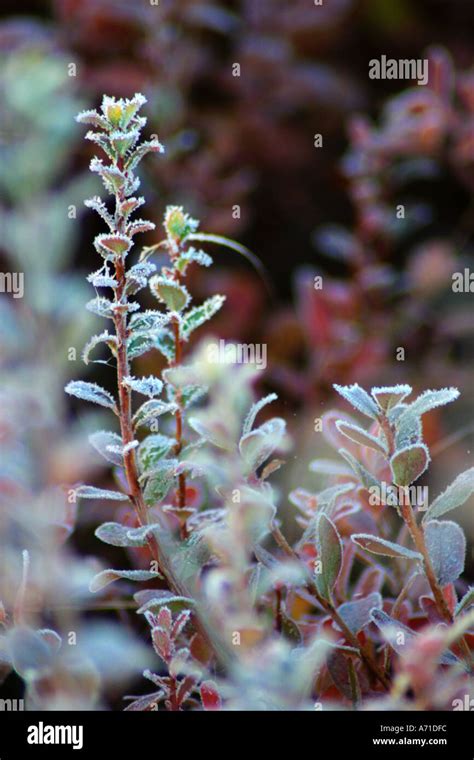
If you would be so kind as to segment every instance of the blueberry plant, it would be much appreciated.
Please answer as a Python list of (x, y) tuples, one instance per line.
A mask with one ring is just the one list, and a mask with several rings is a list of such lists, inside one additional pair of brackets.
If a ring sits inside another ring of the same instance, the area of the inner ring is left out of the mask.
[[(73, 380), (66, 385), (67, 394), (103, 407), (116, 424), (90, 434), (90, 445), (111, 469), (117, 486), (78, 484), (72, 490), (73, 499), (115, 504), (113, 520), (99, 524), (94, 535), (127, 560), (126, 567), (94, 567), (88, 591), (117, 609), (130, 607), (148, 624), (152, 646), (143, 651), (126, 640), (127, 665), (153, 685), (152, 691), (127, 697), (127, 710), (311, 709), (453, 709), (472, 691), (473, 591), (462, 579), (467, 544), (461, 526), (443, 516), (466, 502), (474, 490), (474, 467), (463, 473), (437, 498), (420, 500), (418, 483), (430, 465), (430, 453), (423, 437), (423, 415), (458, 398), (456, 388), (426, 391), (410, 402), (412, 388), (408, 384), (364, 390), (357, 384), (333, 387), (369, 424), (368, 428), (348, 414), (329, 412), (323, 418), (323, 434), (339, 453), (339, 459), (316, 459), (309, 469), (325, 482), (322, 490), (293, 489), (289, 495), (301, 530), (295, 542), (287, 539), (277, 506), (284, 501), (284, 488), (271, 482), (291, 444), (283, 418), (268, 415), (275, 393), (255, 401), (254, 386), (259, 371), (251, 365), (228, 366), (210, 361), (209, 337), (189, 346), (189, 338), (221, 309), (225, 299), (218, 294), (195, 306), (185, 283), (190, 266), (211, 266), (212, 258), (194, 244), (218, 242), (250, 255), (235, 242), (199, 231), (197, 222), (178, 205), (166, 208), (163, 240), (142, 249), (136, 263), (130, 263), (135, 234), (154, 231), (153, 223), (133, 216), (145, 199), (138, 196), (137, 166), (146, 154), (164, 151), (158, 138), (140, 141), (147, 120), (139, 114), (146, 98), (138, 94), (128, 100), (104, 96), (100, 110), (82, 112), (76, 119), (92, 128), (85, 137), (100, 147), (104, 156), (93, 158), (89, 169), (100, 177), (113, 205), (96, 196), (85, 203), (98, 213), (108, 228), (93, 241), (103, 264), (87, 278), (97, 292), (86, 308), (110, 326), (89, 339), (82, 355), (86, 365), (96, 362), (115, 367), (116, 390), (112, 392), (91, 381)], [(48, 695), (66, 682), (78, 689), (71, 704), (100, 705), (100, 666), (109, 653), (94, 640), (95, 665), (88, 656), (71, 658), (55, 629), (35, 629), (28, 620), (28, 590), (33, 580), (27, 551), (11, 612), (0, 606), (0, 664), (6, 673), (13, 668), (26, 681), (28, 698), (34, 706), (57, 705)], [(157, 375), (139, 376), (135, 367), (144, 355), (165, 365)], [(142, 308), (139, 295), (156, 300), (155, 308)]]

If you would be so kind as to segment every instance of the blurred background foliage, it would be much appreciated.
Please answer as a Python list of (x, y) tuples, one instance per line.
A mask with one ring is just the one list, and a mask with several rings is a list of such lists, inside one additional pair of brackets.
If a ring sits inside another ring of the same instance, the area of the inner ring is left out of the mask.
[[(194, 273), (192, 286), (198, 300), (219, 291), (227, 295), (226, 307), (210, 329), (219, 337), (268, 344), (269, 364), (261, 389), (279, 392), (280, 413), (289, 420), (296, 447), (281, 477), (284, 494), (297, 485), (315, 487), (307, 462), (326, 453), (313, 421), (332, 406), (331, 383), (361, 382), (365, 385), (408, 382), (417, 388), (459, 385), (462, 399), (445, 413), (429, 415), (425, 439), (437, 449), (429, 481), (434, 493), (472, 463), (473, 347), (472, 293), (453, 294), (451, 274), (472, 265), (474, 142), (473, 6), (469, 0), (327, 0), (320, 7), (307, 0), (239, 0), (219, 1), (173, 0), (57, 0), (3, 1), (0, 25), (0, 270), (25, 272), (25, 299), (0, 298), (0, 495), (6, 506), (1, 519), (2, 542), (19, 564), (21, 550), (35, 542), (18, 538), (19, 505), (56, 503), (50, 520), (72, 530), (75, 516), (60, 508), (59, 486), (91, 477), (97, 467), (85, 434), (97, 425), (97, 414), (71, 414), (63, 394), (64, 381), (85, 371), (79, 356), (94, 319), (82, 307), (91, 295), (83, 275), (94, 267), (91, 240), (100, 229), (81, 201), (97, 192), (97, 183), (86, 174), (91, 152), (73, 118), (80, 109), (97, 106), (103, 93), (128, 97), (141, 90), (147, 97), (148, 132), (157, 134), (166, 147), (166, 156), (145, 164), (141, 180), (150, 218), (158, 222), (168, 203), (181, 203), (207, 230), (237, 238), (258, 255), (268, 271), (273, 293), (269, 298), (258, 276), (238, 257), (218, 251), (212, 273)], [(406, 82), (368, 79), (368, 62), (373, 57), (419, 58), (430, 48), (430, 88), (404, 89)], [(75, 545), (82, 553), (95, 552), (89, 528), (100, 518), (90, 510), (75, 531)], [(92, 376), (107, 386), (112, 378), (98, 366)], [(141, 369), (157, 372), (156, 357), (144, 357)], [(296, 530), (293, 512), (283, 516), (290, 532)], [(68, 554), (74, 588), (83, 582), (73, 574), (74, 559)], [(465, 514), (465, 528), (473, 539), (473, 520)], [(397, 204), (405, 205), (406, 219), (396, 219)], [(323, 290), (314, 290), (314, 276), (323, 275)], [(396, 361), (397, 347), (405, 348), (405, 361)], [(317, 133), (323, 136), (322, 148), (313, 145)], [(240, 63), (240, 76), (233, 76), (233, 64)]]

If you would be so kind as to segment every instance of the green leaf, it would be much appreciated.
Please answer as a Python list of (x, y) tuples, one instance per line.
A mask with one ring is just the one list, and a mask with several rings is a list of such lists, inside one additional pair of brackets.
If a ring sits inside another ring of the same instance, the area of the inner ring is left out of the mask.
[(415, 444), (417, 445), (407, 447), (396, 452), (390, 460), (391, 469), (394, 483), (400, 486), (408, 486), (420, 477), (427, 468), (430, 460), (428, 449), (424, 444)]
[(135, 392), (147, 396), (151, 398), (160, 394), (163, 388), (163, 384), (161, 380), (154, 376), (137, 378), (129, 376), (124, 378), (123, 383), (125, 385)]
[(130, 320), (130, 328), (134, 333), (147, 332), (158, 332), (169, 320), (168, 315), (158, 311), (148, 310), (147, 311), (138, 313), (133, 315)]
[(127, 341), (127, 349), (128, 357), (130, 360), (138, 357), (146, 353), (155, 347), (154, 336), (143, 332), (137, 333), (132, 332)]
[(361, 388), (357, 383), (350, 386), (341, 386), (334, 383), (333, 388), (356, 409), (372, 419), (377, 419), (380, 413), (380, 410), (374, 401), (363, 388)]
[(371, 389), (371, 394), (381, 409), (386, 413), (398, 405), (404, 398), (412, 393), (412, 387), (406, 384), (384, 387), (375, 387)]
[[(389, 645), (399, 654), (405, 654), (407, 645), (420, 635), (416, 633), (398, 620), (390, 616), (382, 610), (378, 609), (372, 609), (371, 616), (373, 621), (382, 634)], [(440, 664), (450, 665), (459, 663), (459, 659), (447, 649), (439, 658)], [(403, 637), (399, 636), (403, 633)]]
[(159, 434), (154, 434), (146, 437), (140, 445), (138, 449), (138, 458), (141, 474), (145, 473), (149, 471), (173, 449), (176, 444), (175, 440), (167, 436)]
[(172, 609), (176, 608), (177, 611), (183, 607), (193, 607), (195, 604), (194, 600), (185, 596), (177, 595), (170, 591), (164, 590), (148, 589), (150, 590), (143, 590), (133, 595), (136, 602), (141, 605), (137, 611), (137, 614), (143, 614), (148, 611), (153, 612), (158, 611), (161, 607), (166, 605)]
[(170, 402), (166, 402), (159, 399), (152, 399), (142, 404), (133, 417), (132, 421), (135, 429), (157, 419), (160, 416), (166, 413), (176, 411), (176, 404)]
[(172, 486), (174, 479), (174, 472), (177, 465), (177, 460), (163, 460), (156, 464), (153, 472), (149, 474), (144, 491), (144, 499), (147, 506), (153, 506), (158, 502), (162, 500)]
[(99, 526), (95, 532), (95, 536), (102, 541), (107, 544), (118, 547), (141, 547), (147, 545), (147, 535), (155, 530), (160, 528), (159, 524), (151, 524), (136, 528), (131, 528), (128, 526), (113, 522), (107, 522)]
[(175, 361), (175, 342), (174, 337), (170, 330), (164, 329), (154, 336), (153, 343), (154, 348), (158, 350), (167, 360), (169, 362)]
[(474, 604), (474, 586), (470, 587), (466, 593), (458, 603), (455, 609), (455, 616), (457, 616), (464, 610), (468, 608)]
[(159, 301), (165, 304), (170, 311), (177, 312), (181, 312), (188, 304), (190, 300), (189, 294), (185, 287), (176, 281), (157, 275), (150, 279), (150, 287), (153, 294), (157, 297)]
[(113, 319), (114, 313), (112, 308), (113, 304), (110, 300), (104, 297), (97, 296), (96, 298), (90, 300), (86, 305), (86, 309), (91, 312), (101, 317), (106, 318)]
[(408, 405), (404, 413), (405, 414), (413, 414), (420, 416), (433, 409), (442, 405), (445, 405), (457, 399), (460, 395), (458, 389), (454, 388), (446, 388), (438, 390), (428, 390), (421, 394), (415, 401)]
[(121, 492), (118, 492), (86, 485), (75, 487), (74, 492), (76, 497), (90, 499), (101, 499), (121, 501), (128, 501), (129, 497), (125, 494)]
[(97, 574), (91, 581), (89, 585), (89, 590), (94, 593), (102, 589), (117, 580), (124, 579), (140, 582), (163, 577), (160, 573), (152, 571), (140, 570), (124, 570), (106, 569)]
[[(394, 413), (390, 415), (390, 420), (395, 423), (395, 446), (397, 450), (403, 449), (407, 447), (418, 443), (422, 441), (422, 427), (420, 417), (413, 412), (405, 413), (405, 409), (400, 412), (396, 418)], [(403, 407), (395, 407), (394, 412), (397, 413)]]
[(338, 607), (338, 613), (351, 632), (356, 635), (365, 627), (372, 622), (371, 617), (371, 612), (374, 608), (378, 609), (382, 609), (382, 598), (379, 592), (374, 592), (367, 596), (367, 597), (350, 602), (344, 603)]
[(463, 531), (459, 525), (451, 521), (445, 521), (431, 520), (424, 525), (424, 532), (426, 544), (433, 569), (438, 582), (441, 586), (445, 586), (456, 581), (464, 569), (466, 546), (466, 540)]
[(97, 384), (83, 381), (70, 381), (65, 388), (65, 392), (80, 399), (88, 401), (116, 411), (116, 406), (114, 398), (110, 393), (98, 385)]
[(364, 487), (368, 490), (371, 488), (380, 488), (380, 483), (350, 452), (344, 449), (339, 449), (339, 453), (350, 465), (352, 469), (359, 479)]
[(88, 365), (90, 360), (90, 352), (102, 343), (108, 346), (114, 356), (116, 355), (117, 343), (117, 337), (109, 334), (107, 330), (101, 333), (101, 334), (92, 336), (85, 346), (82, 353), (82, 358), (85, 364)]
[(320, 563), (320, 572), (315, 572), (315, 583), (319, 593), (326, 601), (331, 601), (333, 588), (336, 582), (340, 572), (342, 564), (342, 542), (338, 532), (334, 524), (325, 514), (320, 514), (316, 526), (316, 539), (317, 559)]
[(115, 433), (104, 431), (97, 431), (89, 436), (89, 442), (95, 449), (99, 453), (108, 461), (117, 466), (123, 466), (123, 455), (118, 452), (118, 448), (123, 447), (123, 442), (121, 437)]
[(424, 517), (424, 522), (429, 519), (438, 517), (464, 504), (472, 494), (474, 490), (474, 467), (459, 475), (447, 488), (446, 490), (435, 499), (427, 511)]
[(363, 446), (366, 446), (376, 450), (385, 455), (387, 454), (387, 449), (382, 440), (374, 436), (356, 425), (354, 425), (343, 420), (338, 420), (336, 423), (336, 428), (344, 435), (351, 440)]
[(351, 540), (363, 549), (373, 554), (378, 555), (396, 558), (422, 560), (422, 555), (417, 552), (400, 545), (373, 535), (367, 534), (351, 534)]
[(211, 319), (221, 308), (225, 300), (225, 296), (218, 295), (214, 295), (199, 306), (195, 306), (183, 315), (182, 327), (181, 329), (183, 338), (187, 341), (193, 331)]

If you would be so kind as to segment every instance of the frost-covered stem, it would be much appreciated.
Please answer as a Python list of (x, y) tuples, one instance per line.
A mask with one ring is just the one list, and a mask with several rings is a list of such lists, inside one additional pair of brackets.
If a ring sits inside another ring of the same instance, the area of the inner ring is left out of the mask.
[[(361, 644), (357, 638), (346, 625), (333, 605), (320, 596), (318, 589), (313, 581), (308, 580), (306, 584), (307, 588), (342, 631), (345, 637), (358, 652), (361, 659), (371, 674), (378, 679), (385, 689), (389, 690), (390, 686), (389, 681), (365, 646)], [(300, 558), (295, 550), (289, 544), (277, 525), (273, 522), (271, 530), (273, 537), (277, 544), (285, 553), (293, 559), (300, 561)]]
[[(423, 533), (418, 524), (412, 507), (410, 501), (408, 489), (406, 489), (401, 510), (402, 516), (404, 520), (417, 551), (422, 555), (425, 573), (427, 579), (434, 597), (438, 611), (448, 624), (452, 624), (454, 619), (449, 609), (442, 590), (437, 580), (431, 561)], [(460, 641), (466, 660), (470, 668), (472, 665), (472, 661), (470, 649), (464, 636)]]
[(453, 619), (441, 589), (436, 578), (425, 542), (423, 533), (419, 527), (412, 508), (409, 497), (408, 490), (406, 490), (401, 511), (404, 520), (417, 551), (422, 555), (424, 566), (426, 576), (435, 599), (438, 610), (447, 623), (452, 623)]
[[(178, 387), (176, 394), (176, 400), (177, 406), (176, 415), (176, 437), (175, 454), (177, 455), (181, 452), (182, 446), (183, 418), (182, 399), (181, 391)], [(172, 324), (173, 333), (175, 342), (175, 358), (173, 363), (176, 367), (181, 363), (182, 357), (182, 339), (180, 333), (180, 329), (179, 318), (174, 318)], [(186, 477), (184, 472), (178, 475), (178, 505), (182, 510), (186, 505)], [(185, 524), (182, 529), (185, 531)], [(183, 539), (186, 535), (184, 532)]]

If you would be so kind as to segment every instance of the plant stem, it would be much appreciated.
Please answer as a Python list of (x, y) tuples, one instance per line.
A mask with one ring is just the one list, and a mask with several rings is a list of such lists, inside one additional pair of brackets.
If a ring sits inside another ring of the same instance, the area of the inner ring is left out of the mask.
[[(342, 631), (345, 637), (358, 652), (361, 659), (363, 661), (371, 675), (378, 679), (385, 689), (389, 690), (390, 686), (390, 682), (378, 665), (366, 647), (361, 644), (357, 638), (347, 626), (338, 613), (333, 604), (321, 597), (315, 584), (309, 579), (306, 584), (307, 588)], [(273, 523), (271, 532), (278, 546), (289, 556), (297, 561), (301, 561), (297, 553), (289, 544), (277, 525)]]
[[(176, 392), (176, 401), (178, 408), (176, 412), (176, 437), (175, 454), (178, 455), (182, 449), (183, 414), (182, 403), (182, 397), (181, 390), (178, 388)], [(175, 341), (175, 358), (172, 366), (179, 366), (182, 359), (182, 341), (180, 333), (180, 327), (178, 318), (175, 318), (172, 323), (173, 332)], [(182, 510), (186, 505), (186, 478), (185, 473), (178, 474), (178, 505)]]
[[(123, 258), (117, 257), (115, 261), (115, 274), (118, 285), (115, 291), (115, 303), (114, 322), (117, 340), (117, 375), (119, 402), (119, 417), (122, 441), (125, 446), (134, 440), (131, 403), (131, 390), (123, 381), (129, 374), (129, 363), (127, 347), (128, 331), (127, 324), (126, 272)], [(139, 482), (134, 449), (130, 449), (124, 453), (124, 467), (129, 490), (129, 496), (134, 506), (137, 517), (141, 526), (149, 524), (148, 513)], [(163, 547), (154, 533), (147, 537), (147, 543), (152, 557), (171, 590), (178, 595), (186, 597), (190, 595), (185, 585), (176, 575)], [(204, 621), (196, 615), (196, 626), (207, 643), (218, 659), (224, 660), (222, 647), (216, 647), (213, 637), (207, 629)], [(117, 213), (117, 231), (124, 234), (125, 220)], [(178, 418), (180, 422), (177, 428), (177, 444), (182, 445), (181, 433), (182, 421), (181, 413)], [(177, 359), (181, 358), (181, 343), (178, 324)], [(185, 480), (180, 481), (180, 492), (185, 504)], [(117, 206), (124, 199), (120, 192), (117, 197)]]
[[(425, 540), (424, 533), (418, 524), (412, 507), (410, 501), (408, 489), (405, 491), (406, 497), (403, 501), (401, 512), (417, 551), (422, 555), (425, 573), (427, 579), (434, 597), (438, 611), (445, 621), (451, 625), (454, 619), (449, 609), (442, 590), (437, 580), (431, 561)], [(466, 661), (470, 668), (472, 667), (472, 661), (470, 649), (465, 638), (461, 637), (460, 644), (463, 650)]]

